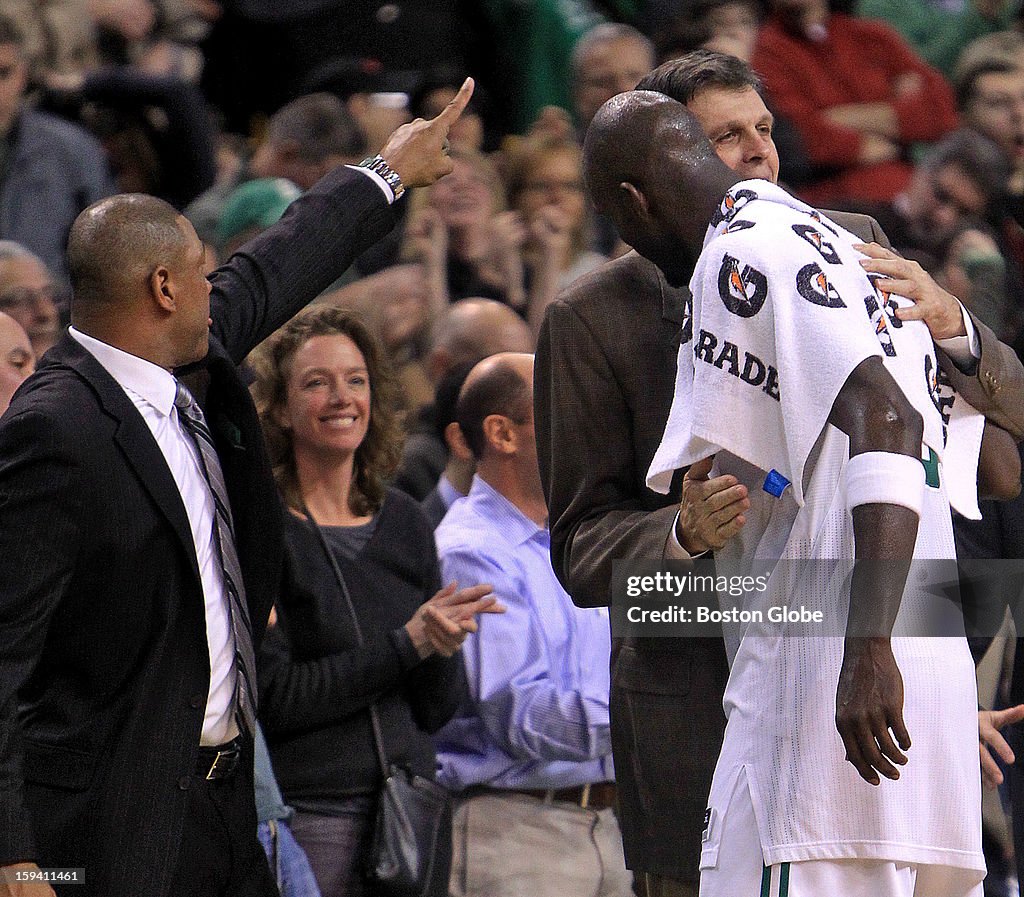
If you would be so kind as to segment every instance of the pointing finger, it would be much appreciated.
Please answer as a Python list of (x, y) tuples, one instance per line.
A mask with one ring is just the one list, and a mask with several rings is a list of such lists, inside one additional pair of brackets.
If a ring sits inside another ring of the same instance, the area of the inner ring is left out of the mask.
[(465, 109), (473, 93), (475, 84), (471, 77), (467, 77), (457, 94), (439, 114), (433, 121), (448, 127), (456, 121)]

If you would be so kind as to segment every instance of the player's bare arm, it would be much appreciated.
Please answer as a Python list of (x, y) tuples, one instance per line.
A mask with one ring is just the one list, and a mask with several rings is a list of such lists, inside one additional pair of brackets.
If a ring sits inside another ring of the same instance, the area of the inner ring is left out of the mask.
[[(836, 724), (850, 762), (867, 782), (878, 786), (880, 774), (891, 779), (900, 778), (897, 766), (907, 763), (905, 752), (912, 744), (903, 719), (903, 682), (888, 639), (898, 613), (917, 536), (919, 513), (900, 504), (876, 502), (857, 505), (852, 508), (856, 564), (853, 574), (843, 662), (837, 690)], [(829, 421), (849, 436), (851, 460), (867, 452), (906, 456), (920, 463), (923, 429), (922, 417), (910, 404), (878, 357), (865, 360), (855, 369), (836, 398)]]

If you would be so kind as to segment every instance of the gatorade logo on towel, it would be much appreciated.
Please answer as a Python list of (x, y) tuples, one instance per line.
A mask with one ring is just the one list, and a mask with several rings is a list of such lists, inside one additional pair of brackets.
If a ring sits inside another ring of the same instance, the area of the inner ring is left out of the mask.
[(711, 226), (715, 227), (724, 222), (730, 222), (743, 207), (752, 200), (756, 200), (758, 196), (755, 191), (747, 189), (739, 189), (726, 194), (711, 220)]
[(797, 275), (797, 290), (804, 299), (816, 305), (832, 308), (845, 308), (846, 306), (835, 287), (831, 284), (819, 265), (812, 263), (801, 268)]
[(842, 264), (841, 259), (831, 243), (827, 242), (819, 231), (811, 225), (792, 225), (793, 231), (818, 251), (827, 263), (837, 265)]
[(760, 311), (767, 297), (767, 280), (764, 274), (748, 265), (741, 266), (740, 262), (729, 254), (725, 254), (719, 271), (718, 286), (720, 296), (727, 310), (740, 317), (751, 318)]

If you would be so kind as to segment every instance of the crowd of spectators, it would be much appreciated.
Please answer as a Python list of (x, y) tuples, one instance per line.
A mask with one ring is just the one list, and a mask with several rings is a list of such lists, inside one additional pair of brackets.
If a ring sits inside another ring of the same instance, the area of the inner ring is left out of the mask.
[[(1001, 335), (1012, 340), (1020, 328), (1013, 300), (1024, 264), (1024, 39), (1015, 0), (891, 3), (884, 0), (652, 0), (637, 4), (573, 2), (527, 12), (513, 3), (352, 5), (322, 0), (284, 5), (206, 0), (55, 0), (5, 5), (0, 53), (0, 239), (19, 242), (47, 267), (58, 300), (66, 280), (63, 244), (73, 216), (92, 201), (117, 190), (150, 192), (185, 210), (209, 248), (211, 263), (276, 218), (294, 188), (270, 181), (231, 196), (250, 181), (281, 178), (303, 191), (334, 166), (356, 162), (379, 147), (395, 125), (414, 116), (431, 117), (452, 97), (464, 73), (472, 71), (479, 84), (471, 105), (451, 135), (456, 173), (405, 204), (403, 226), (360, 259), (338, 286), (399, 265), (415, 264), (392, 282), (416, 283), (422, 302), (369, 303), (378, 322), (393, 321), (383, 342), (401, 366), (423, 354), (431, 322), (450, 301), (479, 296), (509, 304), (536, 332), (547, 304), (564, 285), (624, 249), (609, 226), (588, 210), (582, 186), (579, 145), (589, 120), (604, 99), (633, 85), (658, 62), (702, 46), (750, 60), (762, 78), (783, 165), (780, 180), (820, 207), (869, 209), (884, 218), (896, 248), (919, 259), (948, 285), (980, 294), (965, 301), (1003, 305), (991, 312)], [(928, 150), (958, 128), (969, 129), (939, 153), (970, 154), (970, 160), (943, 162)], [(408, 408), (424, 404), (424, 384), (412, 383)], [(557, 19), (559, 36), (536, 34)], [(931, 187), (930, 211), (919, 211)], [(988, 164), (997, 149), (1005, 164)]]
[[(293, 334), (292, 355), (318, 333), (367, 356), (370, 381), (394, 379), (388, 407), (365, 409), (370, 438), (386, 423), (382, 458), (360, 515), (324, 529), (346, 579), (367, 581), (358, 601), (383, 588), (394, 611), (366, 636), (390, 647), (371, 658), (336, 621), (301, 615), (304, 584), (296, 578), (270, 640), (264, 726), (286, 800), (300, 805), (299, 830), (310, 844), (334, 826), (321, 816), (355, 815), (351, 837), (365, 840), (373, 757), (350, 757), (322, 782), (290, 754), (304, 740), (303, 757), (327, 764), (326, 753), (370, 725), (316, 718), (323, 657), (345, 655), (362, 681), (374, 677), (395, 693), (388, 734), (428, 772), (434, 757), (429, 735), (455, 711), (455, 667), (424, 631), (422, 607), (440, 585), (437, 559), (404, 558), (423, 573), (401, 595), (386, 584), (389, 569), (402, 563), (382, 553), (377, 573), (354, 561), (377, 528), (398, 528), (390, 549), (433, 556), (429, 531), (400, 534), (418, 522), (405, 509), (409, 499), (382, 486), (386, 479), (421, 503), (434, 527), (455, 500), (470, 491), (476, 459), (457, 423), (458, 392), (474, 364), (498, 352), (530, 353), (547, 307), (570, 282), (626, 250), (611, 225), (588, 208), (581, 168), (581, 140), (602, 102), (632, 87), (659, 62), (702, 47), (748, 60), (761, 77), (782, 164), (780, 181), (817, 207), (867, 212), (880, 222), (896, 251), (915, 260), (1020, 353), (1024, 350), (1024, 15), (1017, 0), (681, 0), (458, 3), (225, 0), (8, 0), (0, 17), (0, 410), (67, 324), (66, 238), (75, 216), (93, 202), (116, 192), (151, 192), (185, 213), (206, 245), (208, 270), (278, 219), (292, 200), (333, 169), (371, 156), (402, 121), (436, 116), (471, 73), (478, 89), (450, 136), (453, 173), (402, 202), (400, 227), (369, 250), (318, 300), (322, 308)], [(317, 497), (292, 475), (284, 484), (294, 550), (318, 559), (302, 575), (332, 578), (309, 522)], [(286, 413), (293, 358), (264, 356), (260, 385), (278, 390), (263, 406), (271, 433)], [(321, 882), (351, 872), (335, 868), (312, 852)], [(296, 633), (302, 633), (304, 658), (292, 656)]]

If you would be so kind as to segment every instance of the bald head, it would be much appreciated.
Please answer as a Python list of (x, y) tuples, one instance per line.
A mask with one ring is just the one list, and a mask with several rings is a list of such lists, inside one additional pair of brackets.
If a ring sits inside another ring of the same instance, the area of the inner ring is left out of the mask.
[(430, 372), (436, 382), (451, 368), (460, 364), (473, 363), (498, 353), (530, 353), (533, 348), (533, 336), (525, 321), (507, 305), (489, 299), (469, 298), (452, 303), (436, 321), (432, 330)]
[(203, 359), (209, 350), (210, 291), (204, 247), (191, 224), (166, 202), (142, 194), (124, 194), (106, 198), (84, 210), (74, 222), (69, 238), (68, 259), (73, 291), (71, 312), (74, 326), (85, 333), (169, 370)]
[(99, 304), (121, 305), (134, 300), (143, 293), (147, 279), (157, 267), (178, 265), (188, 245), (188, 236), (180, 214), (170, 205), (162, 200), (143, 194), (120, 194), (101, 200), (83, 211), (74, 222), (69, 235), (67, 255), (75, 310)]
[(596, 208), (611, 218), (625, 241), (664, 270), (671, 280), (676, 273), (684, 282), (702, 244), (708, 222), (725, 192), (741, 178), (718, 159), (699, 122), (683, 105), (662, 94), (651, 91), (631, 91), (612, 98), (601, 107), (588, 130), (584, 150), (584, 175)]
[[(602, 210), (615, 203), (623, 182), (629, 182), (642, 189), (648, 189), (670, 176), (674, 179), (684, 173), (683, 166), (700, 168), (718, 159), (698, 121), (682, 104), (659, 92), (636, 90), (617, 95), (601, 107), (587, 132), (584, 150), (584, 174), (595, 203)], [(674, 163), (668, 172), (663, 166), (670, 161)]]
[(499, 415), (521, 426), (532, 422), (533, 378), (533, 355), (525, 353), (500, 353), (481, 360), (470, 372), (460, 392), (456, 410), (456, 418), (475, 458), (479, 461), (485, 457), (489, 446), (484, 424), (491, 415)]

